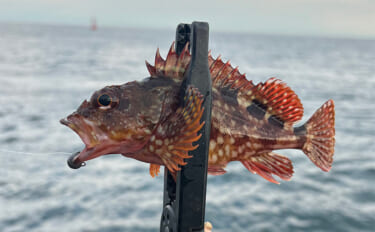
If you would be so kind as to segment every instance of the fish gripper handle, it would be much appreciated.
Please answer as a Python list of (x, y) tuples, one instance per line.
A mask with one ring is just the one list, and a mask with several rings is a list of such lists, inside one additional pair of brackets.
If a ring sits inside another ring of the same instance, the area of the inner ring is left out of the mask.
[[(188, 160), (186, 165), (182, 166), (175, 179), (173, 177), (166, 167), (164, 178), (164, 189), (163, 210), (160, 227), (160, 232), (204, 232), (204, 223), (206, 196), (207, 173), (208, 159), (208, 152), (210, 137), (211, 117), (212, 95), (212, 84), (208, 62), (208, 51), (209, 29), (208, 23), (204, 22), (194, 22), (191, 24), (179, 24), (176, 31), (176, 53), (179, 55), (188, 42), (190, 45), (189, 50), (191, 50), (191, 61), (180, 90), (180, 101), (185, 101), (184, 97), (187, 87), (191, 85), (198, 89), (204, 97), (203, 107), (205, 109), (201, 120), (206, 123), (199, 132), (202, 136), (196, 143), (200, 146), (193, 151), (188, 152), (193, 157)], [(181, 103), (186, 104), (186, 102)]]

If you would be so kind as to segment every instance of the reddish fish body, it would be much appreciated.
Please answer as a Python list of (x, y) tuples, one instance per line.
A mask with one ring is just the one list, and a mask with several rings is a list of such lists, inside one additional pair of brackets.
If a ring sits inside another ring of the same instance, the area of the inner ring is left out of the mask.
[[(127, 157), (150, 163), (150, 173), (153, 177), (158, 174), (160, 165), (165, 165), (173, 174), (189, 161), (189, 151), (196, 149), (193, 143), (201, 137), (198, 133), (203, 124), (200, 119), (204, 109), (201, 107), (203, 99), (202, 95), (190, 85), (186, 91), (186, 105), (180, 104), (179, 91), (184, 75), (190, 62), (190, 56), (187, 46), (178, 57), (173, 44), (165, 61), (157, 52), (154, 66), (146, 63), (151, 76), (141, 82), (132, 82), (119, 86), (108, 86), (94, 93), (90, 100), (83, 103), (75, 113), (60, 121), (78, 133), (87, 147), (79, 154), (78, 159), (84, 161), (108, 154), (120, 153)], [(278, 176), (284, 180), (289, 180), (293, 173), (293, 166), (288, 158), (272, 152), (279, 149), (301, 149), (310, 159), (315, 164), (324, 171), (329, 171), (333, 160), (334, 144), (334, 104), (332, 100), (327, 101), (305, 124), (297, 128), (292, 125), (303, 117), (303, 107), (297, 95), (282, 81), (272, 78), (263, 83), (255, 85), (228, 62), (224, 63), (220, 58), (215, 59), (209, 54), (210, 73), (213, 83), (212, 123), (209, 150), (209, 174), (218, 175), (224, 174), (226, 165), (232, 161), (240, 161), (250, 171), (257, 174), (274, 183), (278, 183), (272, 175)]]

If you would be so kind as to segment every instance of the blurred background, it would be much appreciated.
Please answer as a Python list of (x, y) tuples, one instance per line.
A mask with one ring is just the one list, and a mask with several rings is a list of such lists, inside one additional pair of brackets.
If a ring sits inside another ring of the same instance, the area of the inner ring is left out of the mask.
[(210, 25), (210, 46), (214, 58), (220, 54), (256, 83), (274, 76), (284, 80), (297, 93), (305, 108), (304, 122), (327, 100), (333, 98), (336, 106), (336, 148), (332, 170), (327, 174), (316, 168), (301, 151), (283, 150), (278, 153), (288, 156), (294, 162), (295, 174), (291, 181), (276, 185), (248, 172), (240, 163), (230, 163), (224, 176), (208, 177), (206, 219), (212, 223), (215, 232), (242, 231), (372, 231), (375, 226), (375, 117), (375, 27), (375, 2), (368, 0), (295, 0), (173, 1), (57, 0), (0, 0), (0, 232), (21, 231), (39, 232), (62, 231), (76, 232), (87, 231), (109, 232), (122, 231), (158, 231), (162, 207), (163, 174), (153, 179), (149, 176), (147, 164), (115, 155), (103, 157), (87, 162), (87, 167), (77, 170), (69, 169), (65, 162), (71, 153), (83, 149), (83, 144), (76, 134), (58, 122), (72, 112), (96, 90), (108, 85), (121, 84), (149, 76), (143, 60), (153, 61), (156, 49), (165, 57), (174, 37), (177, 24), (195, 21), (207, 21)]

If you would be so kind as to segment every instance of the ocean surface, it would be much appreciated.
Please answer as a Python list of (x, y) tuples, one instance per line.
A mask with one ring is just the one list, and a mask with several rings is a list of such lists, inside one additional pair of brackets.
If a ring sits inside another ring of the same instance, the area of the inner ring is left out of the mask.
[[(164, 58), (175, 35), (174, 28), (168, 31), (109, 28), (99, 28), (95, 33), (84, 27), (0, 24), (0, 231), (56, 232), (114, 232), (121, 231), (144, 232), (159, 231), (162, 205), (163, 174), (154, 179), (150, 177), (147, 164), (117, 155), (102, 157), (88, 162), (85, 168), (73, 171), (65, 163), (70, 154), (83, 148), (83, 144), (77, 135), (68, 128), (60, 124), (59, 120), (74, 111), (84, 99), (89, 98), (94, 91), (107, 85), (120, 84), (134, 80), (140, 80), (148, 76), (144, 60), (153, 61), (156, 49), (160, 47), (161, 53)], [(327, 100), (333, 98), (336, 106), (336, 146), (332, 171), (326, 173), (315, 167), (301, 151), (283, 150), (278, 153), (288, 156), (293, 162), (295, 172), (291, 182), (281, 181), (280, 185), (273, 184), (247, 171), (239, 162), (229, 163), (226, 175), (208, 177), (206, 219), (214, 225), (214, 232), (273, 231), (374, 231), (375, 221), (375, 40), (366, 40), (218, 33), (213, 32), (210, 36), (210, 46), (214, 57), (220, 54), (256, 83), (274, 76), (282, 79), (297, 93), (305, 108), (303, 123)]]

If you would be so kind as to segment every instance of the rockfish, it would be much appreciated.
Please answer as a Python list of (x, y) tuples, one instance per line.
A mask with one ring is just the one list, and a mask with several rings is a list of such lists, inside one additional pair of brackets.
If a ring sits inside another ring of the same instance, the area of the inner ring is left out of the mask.
[[(157, 49), (154, 67), (145, 61), (150, 77), (139, 82), (135, 81), (120, 85), (107, 86), (93, 94), (89, 101), (85, 100), (76, 111), (61, 121), (77, 133), (86, 145), (76, 159), (82, 162), (107, 154), (119, 154), (145, 162), (150, 163), (150, 173), (152, 177), (159, 175), (160, 165), (164, 165), (174, 174), (190, 161), (188, 152), (198, 148), (194, 144), (200, 137), (199, 131), (205, 122), (200, 122), (203, 111), (202, 104), (204, 98), (194, 86), (187, 86), (185, 96), (186, 104), (183, 104), (179, 93), (184, 76), (192, 58), (187, 45), (178, 56), (173, 43), (166, 58), (162, 58)], [(330, 171), (333, 160), (335, 137), (334, 123), (335, 119), (334, 102), (330, 99), (320, 107), (304, 125), (297, 127), (292, 126), (303, 117), (303, 106), (294, 91), (279, 79), (271, 78), (263, 83), (254, 84), (228, 62), (223, 62), (220, 57), (214, 59), (210, 53), (208, 58), (212, 84), (212, 119), (209, 149), (208, 173), (215, 175), (224, 174), (226, 165), (232, 161), (240, 161), (251, 172), (257, 174), (274, 183), (279, 183), (273, 178), (273, 174), (284, 180), (290, 180), (293, 174), (292, 162), (286, 157), (273, 152), (279, 149), (301, 149), (315, 165), (324, 171)]]

